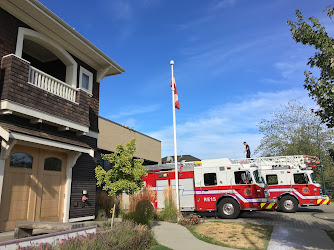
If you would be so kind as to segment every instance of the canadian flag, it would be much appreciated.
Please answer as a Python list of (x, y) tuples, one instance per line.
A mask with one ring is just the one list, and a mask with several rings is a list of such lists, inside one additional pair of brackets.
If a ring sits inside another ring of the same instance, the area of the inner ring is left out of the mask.
[(173, 74), (171, 80), (171, 85), (172, 91), (174, 86), (174, 94), (175, 108), (180, 109), (179, 104), (178, 96), (177, 92), (175, 78)]

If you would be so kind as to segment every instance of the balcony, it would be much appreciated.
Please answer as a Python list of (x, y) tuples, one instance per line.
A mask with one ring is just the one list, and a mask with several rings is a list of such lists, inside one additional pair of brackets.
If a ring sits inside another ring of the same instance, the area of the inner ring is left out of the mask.
[(71, 86), (49, 75), (34, 67), (30, 66), (28, 82), (29, 83), (48, 92), (53, 94), (70, 101), (75, 103), (76, 99), (76, 96), (77, 90)]
[(15, 55), (11, 54), (3, 57), (1, 62), (0, 93), (0, 114), (13, 114), (29, 118), (32, 123), (41, 122), (51, 124), (58, 127), (59, 130), (69, 130), (77, 132), (79, 134), (84, 134), (88, 132), (90, 124), (89, 119), (89, 111), (90, 95), (83, 90), (77, 89), (54, 77), (30, 65), (30, 62)]

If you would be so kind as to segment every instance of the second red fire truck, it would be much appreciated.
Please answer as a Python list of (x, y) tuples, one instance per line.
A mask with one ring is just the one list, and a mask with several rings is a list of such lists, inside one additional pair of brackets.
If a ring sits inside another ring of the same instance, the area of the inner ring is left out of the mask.
[(241, 164), (246, 168), (250, 168), (254, 167), (259, 170), (265, 181), (268, 186), (269, 197), (269, 201), (273, 201), (261, 206), (265, 209), (270, 209), (279, 207), (283, 212), (296, 212), (299, 206), (317, 206), (323, 204), (329, 205), (331, 201), (328, 196), (321, 194), (320, 184), (316, 182), (313, 169), (319, 166), (320, 162), (318, 158), (314, 156), (300, 155), (294, 155), (290, 156), (260, 157), (259, 158), (231, 160), (232, 162)]

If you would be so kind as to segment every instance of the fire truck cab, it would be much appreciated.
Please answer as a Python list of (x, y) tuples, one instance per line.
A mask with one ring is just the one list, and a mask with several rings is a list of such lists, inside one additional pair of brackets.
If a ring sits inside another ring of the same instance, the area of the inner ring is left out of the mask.
[[(268, 186), (269, 196), (269, 202), (275, 202), (282, 211), (290, 213), (298, 211), (298, 206), (317, 206), (321, 204), (330, 204), (331, 202), (328, 196), (322, 195), (320, 191), (321, 185), (315, 181), (313, 170), (320, 162), (318, 158), (314, 156), (295, 155), (293, 156), (261, 157), (252, 159), (232, 160), (235, 162), (240, 162), (247, 166), (256, 166), (259, 170), (264, 178), (265, 181)], [(264, 208), (268, 208), (265, 205)]]

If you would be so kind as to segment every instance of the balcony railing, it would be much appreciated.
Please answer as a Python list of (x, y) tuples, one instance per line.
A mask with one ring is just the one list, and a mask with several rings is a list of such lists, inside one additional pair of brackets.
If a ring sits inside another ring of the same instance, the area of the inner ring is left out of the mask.
[(29, 79), (29, 83), (33, 84), (33, 85), (53, 94), (63, 98), (70, 101), (75, 102), (76, 98), (76, 94), (77, 90), (71, 86), (49, 75), (42, 71), (38, 70), (38, 69), (31, 66), (30, 65)]

